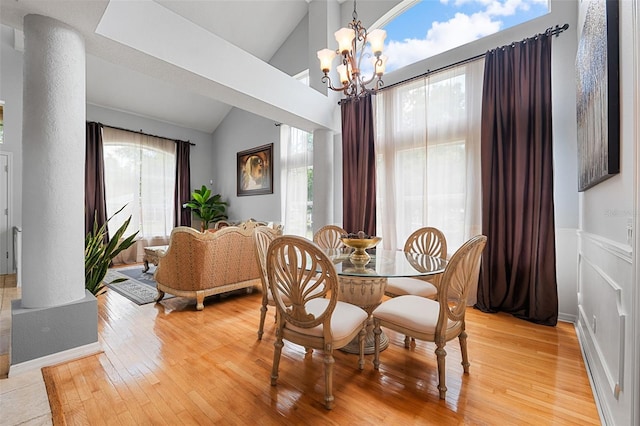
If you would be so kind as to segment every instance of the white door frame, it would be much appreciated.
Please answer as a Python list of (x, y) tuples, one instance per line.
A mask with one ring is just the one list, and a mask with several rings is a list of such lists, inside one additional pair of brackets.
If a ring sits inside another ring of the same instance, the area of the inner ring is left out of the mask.
[(8, 169), (7, 176), (7, 210), (8, 208), (7, 222), (8, 226), (7, 231), (7, 240), (8, 260), (7, 258), (8, 266), (8, 273), (15, 272), (14, 267), (14, 261), (15, 255), (13, 252), (13, 189), (13, 152), (0, 151), (0, 156), (6, 156)]

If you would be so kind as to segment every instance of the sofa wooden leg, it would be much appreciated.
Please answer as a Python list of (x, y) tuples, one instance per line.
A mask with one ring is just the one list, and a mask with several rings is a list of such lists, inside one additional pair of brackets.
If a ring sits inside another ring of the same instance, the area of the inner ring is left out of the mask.
[(196, 293), (196, 298), (197, 304), (196, 308), (199, 312), (200, 311), (204, 309), (204, 303), (203, 305), (204, 297), (204, 292), (199, 292), (201, 291), (197, 292)]

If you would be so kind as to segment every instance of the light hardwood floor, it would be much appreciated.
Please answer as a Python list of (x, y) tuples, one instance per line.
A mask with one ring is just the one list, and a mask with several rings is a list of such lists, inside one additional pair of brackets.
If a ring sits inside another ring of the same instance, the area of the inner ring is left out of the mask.
[(307, 358), (303, 348), (286, 343), (283, 353), (278, 386), (271, 388), (269, 379), (273, 352), (274, 331), (273, 310), (269, 314), (262, 342), (256, 339), (259, 317), (260, 293), (208, 299), (204, 311), (196, 312), (195, 301), (181, 298), (170, 299), (156, 305), (137, 306), (114, 292), (99, 297), (100, 337), (104, 353), (58, 366), (48, 371), (55, 379), (63, 416), (69, 424), (212, 424), (452, 424), (582, 424), (599, 424), (599, 419), (573, 325), (562, 323), (555, 327), (538, 326), (503, 314), (484, 314), (471, 308), (468, 312), (470, 375), (462, 374), (459, 345), (447, 345), (447, 400), (438, 399), (436, 364), (433, 345), (419, 342), (414, 349), (403, 348), (403, 336), (388, 331), (391, 346), (382, 353), (380, 372), (374, 370), (369, 355), (364, 371), (357, 370), (357, 356), (336, 351), (334, 377), (335, 409), (329, 412), (323, 408), (323, 366), (321, 353), (317, 351)]
[(356, 355), (335, 352), (334, 384), (335, 408), (328, 412), (323, 406), (324, 385), (322, 355), (318, 350), (306, 358), (303, 348), (284, 343), (278, 386), (269, 386), (274, 336), (273, 309), (269, 310), (262, 342), (256, 339), (259, 319), (260, 292), (206, 300), (204, 311), (195, 311), (195, 301), (181, 298), (165, 300), (158, 304), (138, 306), (112, 291), (99, 297), (99, 333), (104, 352), (44, 370), (56, 385), (51, 392), (54, 424), (239, 424), (305, 424), (366, 425), (370, 424), (505, 425), (588, 425), (600, 422), (573, 325), (561, 322), (557, 327), (538, 326), (503, 314), (485, 314), (470, 308), (467, 315), (470, 374), (463, 376), (459, 346), (453, 341), (447, 347), (447, 400), (438, 399), (436, 361), (433, 344), (418, 342), (415, 348), (404, 349), (402, 335), (387, 331), (391, 345), (382, 353), (380, 371), (373, 370), (372, 355), (367, 355), (365, 369), (358, 371)]

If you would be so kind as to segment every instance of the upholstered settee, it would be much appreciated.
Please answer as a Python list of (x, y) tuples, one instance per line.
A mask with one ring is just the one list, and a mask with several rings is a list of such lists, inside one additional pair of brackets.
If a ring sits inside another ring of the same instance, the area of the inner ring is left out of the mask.
[(260, 274), (254, 248), (253, 229), (262, 223), (249, 221), (235, 226), (228, 226), (214, 232), (203, 232), (187, 227), (177, 227), (172, 231), (168, 248), (165, 252), (159, 254), (158, 264), (154, 275), (157, 285), (158, 294), (156, 299), (157, 303), (168, 293), (178, 296), (195, 298), (197, 311), (204, 308), (203, 302), (205, 297), (244, 288), (250, 288), (261, 285)]

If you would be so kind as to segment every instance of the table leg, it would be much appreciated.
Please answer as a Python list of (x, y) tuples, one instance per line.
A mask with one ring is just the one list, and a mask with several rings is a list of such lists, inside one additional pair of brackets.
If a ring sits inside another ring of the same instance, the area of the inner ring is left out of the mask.
[[(367, 326), (367, 332), (365, 338), (365, 354), (374, 354), (374, 346), (373, 321), (371, 316), (372, 312), (381, 302), (387, 283), (387, 278), (373, 277), (340, 276), (338, 295), (339, 300), (359, 306), (365, 310), (369, 315)], [(344, 352), (358, 354), (360, 350), (357, 337), (347, 345), (340, 349)], [(380, 350), (386, 349), (389, 343), (387, 336), (383, 332), (380, 337)]]

